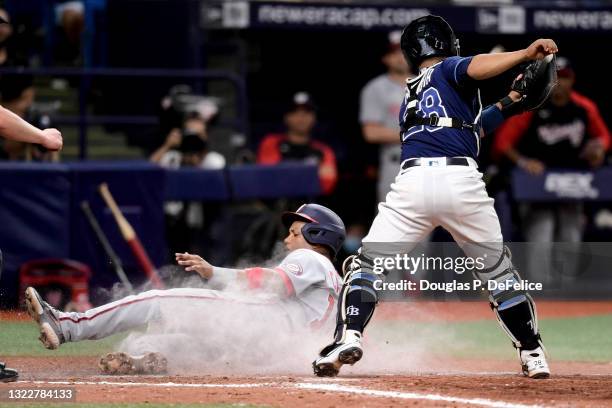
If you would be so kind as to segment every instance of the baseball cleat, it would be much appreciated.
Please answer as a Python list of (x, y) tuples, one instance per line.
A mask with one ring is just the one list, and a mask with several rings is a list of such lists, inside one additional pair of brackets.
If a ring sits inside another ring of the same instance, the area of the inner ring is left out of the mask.
[(58, 311), (45, 302), (34, 288), (28, 287), (25, 292), (25, 299), (28, 312), (31, 318), (37, 322), (39, 326), (40, 334), (39, 339), (47, 349), (57, 349), (65, 340), (60, 327), (60, 323), (58, 317)]
[(13, 382), (17, 380), (18, 378), (18, 372), (15, 370), (6, 367), (5, 363), (0, 362), (0, 382)]
[(529, 378), (538, 379), (550, 378), (550, 370), (546, 360), (545, 354), (541, 346), (533, 350), (519, 350), (519, 355), (522, 366), (522, 373)]
[(346, 337), (346, 341), (339, 343), (334, 343), (321, 350), (319, 358), (313, 362), (313, 366), (314, 374), (320, 377), (333, 377), (337, 375), (341, 367), (345, 364), (353, 365), (361, 359), (363, 354), (361, 343), (361, 336), (359, 332), (351, 330), (347, 330)]
[(123, 352), (116, 352), (107, 354), (100, 358), (98, 365), (102, 372), (106, 374), (115, 375), (148, 374), (163, 374), (167, 372), (167, 359), (160, 353), (149, 352), (139, 356), (132, 356)]

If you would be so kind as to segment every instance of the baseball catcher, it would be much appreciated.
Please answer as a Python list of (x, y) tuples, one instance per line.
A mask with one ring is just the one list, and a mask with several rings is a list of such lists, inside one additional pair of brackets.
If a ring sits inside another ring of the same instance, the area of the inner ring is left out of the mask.
[[(420, 68), (420, 75), (407, 81), (406, 92), (400, 114), (402, 161), (398, 174), (385, 201), (379, 204), (379, 211), (358, 255), (347, 262), (343, 287), (340, 293), (334, 342), (323, 349), (313, 364), (315, 374), (322, 376), (336, 376), (343, 364), (353, 364), (361, 359), (363, 352), (361, 341), (362, 334), (373, 314), (378, 298), (373, 282), (385, 278), (374, 271), (374, 259), (391, 256), (380, 248), (399, 242), (407, 253), (437, 226), (445, 227), (468, 257), (484, 257), (486, 261), (483, 268), (475, 270), (475, 277), (483, 281), (510, 282), (505, 288), (489, 291), (489, 301), (496, 318), (518, 352), (523, 374), (531, 378), (547, 378), (550, 374), (539, 332), (534, 301), (526, 291), (514, 288), (522, 279), (512, 263), (510, 251), (504, 246), (499, 221), (477, 165), (481, 136), (492, 132), (507, 116), (538, 107), (545, 101), (555, 83), (554, 54), (559, 50), (551, 39), (539, 39), (523, 50), (466, 57), (459, 56), (459, 42), (449, 24), (441, 17), (429, 15), (412, 21), (402, 32), (401, 47), (411, 66)], [(483, 110), (480, 98), (479, 81), (494, 77), (518, 65), (533, 61), (514, 82), (510, 94), (497, 103)]]
[[(43, 301), (34, 288), (26, 288), (26, 303), (29, 314), (39, 326), (41, 343), (48, 349), (57, 349), (61, 344), (89, 339), (99, 339), (121, 332), (131, 330), (148, 323), (164, 320), (164, 309), (169, 308), (176, 312), (168, 318), (173, 321), (184, 320), (183, 334), (189, 334), (189, 327), (199, 321), (212, 321), (215, 330), (221, 330), (223, 325), (239, 337), (264, 335), (264, 333), (245, 333), (249, 328), (241, 327), (235, 322), (246, 322), (255, 318), (266, 321), (266, 331), (290, 332), (295, 329), (318, 328), (324, 324), (334, 309), (340, 287), (340, 278), (332, 263), (345, 238), (345, 228), (341, 219), (330, 209), (316, 204), (304, 204), (296, 212), (285, 212), (281, 219), (289, 231), (284, 243), (288, 253), (277, 267), (271, 268), (255, 267), (244, 269), (232, 269), (213, 266), (199, 256), (186, 253), (176, 255), (177, 263), (188, 271), (197, 273), (211, 285), (225, 290), (186, 288), (147, 291), (80, 313), (68, 313), (56, 310)], [(156, 373), (165, 371), (168, 357), (156, 352), (149, 352), (135, 357), (125, 353), (112, 353), (100, 359), (100, 366), (106, 373)], [(219, 319), (219, 314), (230, 307), (233, 315)], [(209, 336), (196, 339), (204, 347)]]

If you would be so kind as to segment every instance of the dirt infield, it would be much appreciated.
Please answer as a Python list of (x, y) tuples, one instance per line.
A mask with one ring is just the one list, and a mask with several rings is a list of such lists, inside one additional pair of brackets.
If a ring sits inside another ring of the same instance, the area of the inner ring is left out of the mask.
[[(201, 375), (207, 372), (206, 366), (198, 368), (196, 372), (162, 376), (102, 376), (97, 369), (97, 357), (56, 356), (52, 357), (10, 357), (9, 366), (20, 370), (20, 382), (0, 385), (0, 391), (14, 388), (73, 387), (77, 390), (77, 402), (106, 403), (234, 403), (298, 408), (312, 406), (321, 407), (384, 407), (397, 406), (510, 407), (543, 406), (612, 407), (612, 363), (551, 362), (553, 377), (547, 380), (532, 380), (522, 377), (518, 372), (518, 362), (514, 359), (453, 359), (436, 357), (418, 362), (418, 370), (406, 360), (407, 369), (376, 376), (362, 364), (343, 368), (342, 376), (331, 379), (318, 379), (310, 373), (306, 363), (303, 371), (297, 374), (281, 373), (277, 375)], [(491, 318), (491, 313), (485, 302), (463, 302), (453, 303), (420, 302), (384, 304), (377, 312), (379, 320), (448, 321), (472, 321)], [(612, 302), (538, 302), (540, 316), (545, 318), (589, 316), (612, 313)], [(16, 321), (28, 318), (24, 314), (6, 313), (0, 315), (0, 319)]]
[(447, 362), (447, 373), (431, 373), (426, 370), (410, 375), (365, 376), (356, 374), (357, 368), (352, 368), (346, 375), (333, 379), (319, 379), (311, 375), (247, 376), (101, 376), (96, 367), (96, 357), (65, 357), (43, 358), (24, 357), (11, 359), (11, 365), (21, 369), (20, 383), (0, 384), (0, 389), (34, 387), (76, 387), (78, 402), (109, 403), (143, 402), (154, 403), (240, 403), (259, 404), (280, 407), (336, 407), (443, 406), (474, 406), (497, 407), (543, 406), (612, 407), (612, 364), (576, 363), (558, 363), (553, 365), (554, 377), (547, 380), (529, 380), (514, 372), (517, 368), (517, 362), (457, 360)]

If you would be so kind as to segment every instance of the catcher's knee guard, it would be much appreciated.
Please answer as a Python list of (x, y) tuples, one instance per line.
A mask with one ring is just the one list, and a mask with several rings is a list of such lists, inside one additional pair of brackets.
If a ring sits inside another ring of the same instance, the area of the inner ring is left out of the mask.
[(515, 288), (514, 284), (520, 284), (521, 278), (518, 271), (512, 266), (510, 250), (505, 246), (501, 257), (497, 263), (491, 267), (475, 273), (476, 277), (484, 281), (491, 281), (496, 281), (495, 287), (489, 291), (489, 298), (490, 304), (502, 329), (507, 333), (516, 348), (529, 349), (537, 347), (540, 343), (535, 303), (529, 294), (524, 290)]
[(378, 301), (378, 295), (373, 283), (381, 278), (373, 272), (373, 262), (368, 258), (360, 254), (351, 256), (346, 259), (343, 264), (344, 282), (339, 297), (335, 340), (338, 344), (343, 341), (344, 335), (347, 328), (352, 328), (362, 332), (371, 319), (375, 306)]

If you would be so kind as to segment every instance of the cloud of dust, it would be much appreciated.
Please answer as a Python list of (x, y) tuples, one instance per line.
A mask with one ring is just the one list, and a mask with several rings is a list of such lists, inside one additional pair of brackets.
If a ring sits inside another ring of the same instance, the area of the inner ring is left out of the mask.
[[(268, 304), (271, 298), (261, 295), (234, 292), (230, 285), (222, 292), (212, 290), (197, 276), (186, 274), (179, 280), (175, 280), (175, 287), (192, 288), (194, 295), (211, 296), (211, 299), (181, 299), (163, 300), (161, 307), (161, 320), (150, 324), (144, 332), (131, 332), (117, 349), (133, 354), (160, 352), (168, 359), (169, 369), (172, 374), (202, 375), (207, 374), (285, 374), (312, 375), (311, 364), (322, 347), (330, 343), (334, 331), (335, 313), (329, 318), (327, 326), (317, 331), (311, 330), (301, 319), (300, 306), (292, 301), (284, 301)], [(402, 321), (398, 322), (378, 321), (375, 314), (364, 335), (364, 358), (353, 367), (345, 366), (342, 370), (343, 375), (383, 374), (448, 371), (448, 362), (434, 351), (461, 347), (461, 341), (451, 329), (438, 325), (434, 326)], [(270, 267), (278, 265), (287, 253), (280, 242), (270, 260), (262, 265)], [(253, 266), (248, 259), (240, 259), (235, 266), (240, 268)], [(112, 290), (115, 299), (126, 295), (119, 285)], [(424, 309), (415, 307), (415, 313), (423, 320)]]
[[(416, 302), (408, 302), (409, 312), (405, 316), (415, 316), (415, 321), (405, 320), (391, 320), (377, 319), (376, 312), (366, 330), (363, 341), (364, 355), (361, 361), (353, 367), (345, 366), (342, 370), (343, 374), (364, 375), (377, 374), (381, 375), (397, 374), (432, 373), (448, 372), (451, 368), (448, 352), (460, 350), (465, 344), (452, 327), (441, 324), (423, 324), (422, 321), (435, 320), (435, 312), (428, 313)], [(407, 301), (400, 302), (387, 302), (387, 309), (395, 304), (405, 310)]]
[[(311, 364), (320, 349), (330, 341), (333, 333), (333, 318), (329, 319), (329, 327), (316, 331), (312, 330), (303, 322), (301, 308), (296, 302), (289, 300), (284, 301), (265, 294), (239, 292), (237, 288), (229, 284), (221, 291), (211, 289), (197, 274), (177, 273), (178, 266), (166, 266), (161, 274), (172, 277), (172, 286), (176, 288), (190, 288), (193, 295), (208, 298), (160, 299), (161, 320), (150, 323), (145, 330), (132, 332), (121, 343), (117, 349), (136, 355), (148, 352), (159, 352), (168, 358), (169, 372), (177, 374), (211, 374), (312, 373)], [(259, 266), (276, 267), (288, 253), (280, 241), (276, 246), (270, 259)], [(108, 294), (116, 300), (128, 295), (121, 285), (115, 285)], [(242, 268), (255, 266), (249, 259), (244, 258), (237, 261), (234, 267)], [(145, 285), (134, 292), (139, 293), (150, 288)]]

